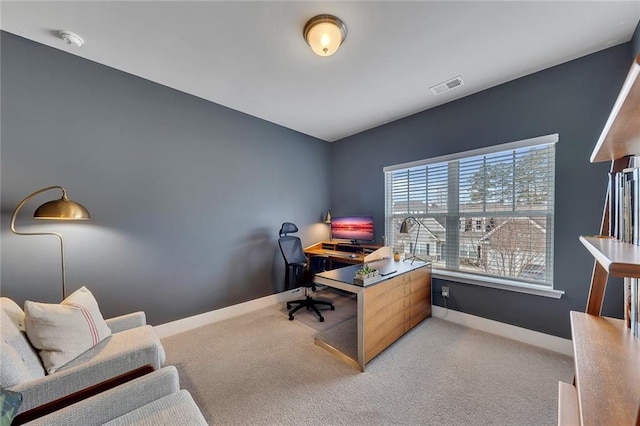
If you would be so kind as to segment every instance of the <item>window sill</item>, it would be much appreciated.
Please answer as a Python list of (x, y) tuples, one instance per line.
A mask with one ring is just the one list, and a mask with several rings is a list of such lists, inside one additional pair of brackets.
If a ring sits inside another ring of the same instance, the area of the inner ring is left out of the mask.
[(549, 287), (528, 283), (503, 279), (497, 278), (482, 277), (474, 275), (451, 271), (438, 269), (434, 268), (432, 273), (433, 278), (437, 278), (447, 280), (499, 289), (504, 290), (517, 292), (558, 299), (566, 292), (561, 290), (557, 290)]

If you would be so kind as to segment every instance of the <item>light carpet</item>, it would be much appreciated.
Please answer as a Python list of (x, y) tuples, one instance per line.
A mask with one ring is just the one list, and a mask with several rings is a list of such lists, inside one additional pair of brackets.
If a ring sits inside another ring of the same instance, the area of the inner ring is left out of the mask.
[(426, 319), (368, 364), (363, 374), (314, 344), (314, 337), (319, 331), (297, 320), (290, 321), (280, 306), (274, 306), (162, 339), (167, 355), (167, 363), (178, 366), (182, 387), (189, 390), (209, 423), (220, 425), (388, 425), (556, 425), (558, 380), (571, 383), (573, 377), (572, 358), (468, 328), (436, 318)]

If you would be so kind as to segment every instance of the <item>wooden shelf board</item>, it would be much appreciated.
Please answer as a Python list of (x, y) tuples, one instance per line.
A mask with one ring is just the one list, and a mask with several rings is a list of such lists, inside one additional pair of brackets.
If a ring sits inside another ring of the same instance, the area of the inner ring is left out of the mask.
[(571, 311), (571, 322), (575, 359), (575, 366), (579, 411), (583, 425), (633, 425), (636, 421), (640, 404), (640, 339), (633, 336), (622, 320), (591, 315), (585, 313)]
[(583, 244), (600, 264), (611, 276), (622, 277), (640, 278), (640, 246), (619, 241), (609, 237), (591, 237), (581, 236), (580, 240)]
[(637, 55), (630, 70), (594, 150), (591, 156), (591, 163), (606, 161), (610, 161), (627, 156), (640, 154), (640, 79), (637, 78), (640, 73), (640, 55)]

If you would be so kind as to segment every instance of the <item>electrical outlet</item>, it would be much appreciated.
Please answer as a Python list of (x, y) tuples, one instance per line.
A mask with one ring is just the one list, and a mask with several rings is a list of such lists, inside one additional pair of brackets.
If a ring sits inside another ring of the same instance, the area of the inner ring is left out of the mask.
[(442, 286), (441, 291), (442, 297), (449, 297), (449, 287), (447, 286)]

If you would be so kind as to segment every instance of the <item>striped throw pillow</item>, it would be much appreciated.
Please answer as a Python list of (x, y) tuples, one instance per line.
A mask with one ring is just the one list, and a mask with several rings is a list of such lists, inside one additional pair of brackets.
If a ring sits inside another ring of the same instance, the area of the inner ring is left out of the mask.
[(59, 304), (51, 304), (28, 301), (24, 305), (26, 333), (32, 345), (37, 349), (46, 371), (50, 374), (56, 371), (75, 358), (96, 345), (106, 338), (111, 335), (111, 331), (104, 320), (94, 296), (84, 285)]

